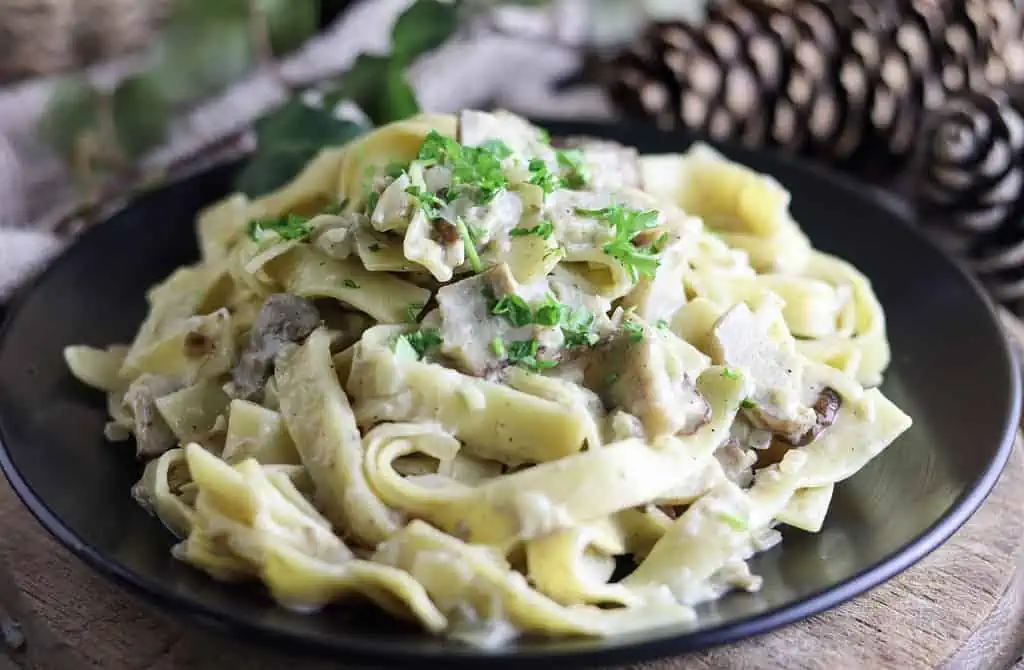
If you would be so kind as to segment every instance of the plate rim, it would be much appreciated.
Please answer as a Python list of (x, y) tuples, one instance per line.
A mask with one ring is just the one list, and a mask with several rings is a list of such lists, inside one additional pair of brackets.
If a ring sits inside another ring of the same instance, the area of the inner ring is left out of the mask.
[[(544, 665), (601, 666), (619, 663), (648, 661), (729, 644), (760, 636), (836, 607), (896, 577), (940, 547), (968, 521), (988, 497), (1009, 461), (1021, 416), (1022, 381), (1020, 357), (1000, 321), (997, 307), (975, 276), (889, 202), (864, 191), (872, 187), (826, 167), (778, 151), (756, 150), (682, 131), (663, 131), (646, 124), (579, 119), (532, 119), (539, 125), (590, 130), (598, 137), (607, 137), (613, 130), (676, 137), (682, 141), (704, 141), (728, 154), (744, 157), (763, 156), (780, 165), (797, 170), (888, 212), (921, 243), (931, 247), (963, 279), (983, 306), (991, 326), (999, 333), (1000, 353), (1005, 365), (1007, 392), (1002, 437), (991, 461), (974, 483), (952, 502), (945, 514), (889, 556), (833, 586), (809, 594), (782, 607), (697, 631), (662, 636), (595, 649), (532, 649), (528, 647), (481, 649), (459, 645), (422, 651), (390, 647), (373, 638), (349, 634), (340, 643), (296, 636), (259, 621), (243, 621), (220, 609), (195, 602), (103, 555), (83, 540), (57, 516), (18, 471), (5, 444), (5, 428), (0, 420), (0, 468), (17, 497), (48, 533), (93, 570), (163, 610), (215, 630), (305, 656), (345, 652), (347, 661), (395, 665), (414, 660), (446, 662), (464, 668), (480, 661), (508, 668), (525, 662)], [(0, 349), (6, 344), (8, 333), (32, 292), (75, 253), (75, 248), (111, 220), (120, 217), (168, 188), (243, 164), (244, 158), (220, 162), (178, 177), (157, 189), (125, 202), (67, 245), (47, 266), (18, 288), (6, 303), (0, 328)]]

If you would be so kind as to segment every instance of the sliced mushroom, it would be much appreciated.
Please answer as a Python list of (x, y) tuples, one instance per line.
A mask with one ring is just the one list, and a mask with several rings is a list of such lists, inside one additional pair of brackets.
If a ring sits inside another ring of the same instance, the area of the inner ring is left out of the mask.
[(842, 398), (836, 391), (827, 387), (821, 391), (813, 407), (817, 419), (814, 425), (798, 439), (791, 443), (795, 446), (803, 446), (812, 442), (826, 429), (832, 425), (842, 405)]
[(169, 377), (145, 373), (132, 382), (124, 396), (124, 404), (132, 416), (134, 424), (132, 431), (136, 439), (136, 454), (139, 459), (148, 460), (159, 456), (177, 445), (178, 440), (157, 409), (156, 399), (179, 390), (184, 386), (179, 382)]
[(320, 323), (320, 315), (313, 302), (291, 294), (280, 293), (269, 296), (264, 303), (252, 327), (249, 343), (232, 372), (236, 395), (244, 399), (253, 399), (261, 393), (272, 372), (273, 361), (284, 345), (303, 341)]

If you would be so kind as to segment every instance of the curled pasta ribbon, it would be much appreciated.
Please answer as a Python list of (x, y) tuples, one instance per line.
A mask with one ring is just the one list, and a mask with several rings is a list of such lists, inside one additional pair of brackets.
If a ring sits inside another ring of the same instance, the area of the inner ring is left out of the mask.
[[(399, 360), (385, 342), (404, 331), (378, 327), (367, 330), (354, 353), (346, 387), (356, 402), (354, 409), (359, 425), (370, 426), (382, 421), (403, 422), (420, 420), (439, 423), (460, 441), (468, 453), (512, 465), (526, 462), (551, 461), (581, 450), (587, 430), (586, 417), (566, 412), (558, 403), (528, 394), (498, 383), (476, 378), (424, 361)], [(516, 416), (530, 416), (530, 421), (514, 421)]]
[(890, 362), (891, 354), (886, 334), (884, 312), (867, 278), (848, 263), (827, 254), (814, 251), (803, 275), (849, 291), (838, 316), (839, 325), (835, 333), (820, 338), (799, 340), (796, 347), (803, 355), (836, 368), (865, 386), (876, 386), (881, 383), (882, 373)]
[(289, 478), (281, 473), (268, 473), (252, 459), (231, 467), (195, 444), (186, 448), (188, 461), (197, 486), (195, 526), (189, 537), (176, 551), (176, 556), (212, 574), (243, 578), (252, 574), (264, 582), (274, 597), (285, 606), (305, 611), (313, 610), (351, 594), (364, 595), (391, 613), (416, 620), (428, 630), (437, 632), (445, 628), (447, 622), (430, 600), (423, 588), (404, 571), (354, 558), (352, 553), (332, 531), (330, 523), (303, 497)]
[[(751, 490), (744, 492), (726, 481), (690, 506), (655, 544), (646, 559), (621, 583), (641, 594), (666, 587), (681, 601), (691, 604), (715, 598), (732, 585), (731, 579), (750, 577), (735, 560), (744, 560), (755, 552), (759, 539), (772, 521), (779, 517), (799, 520), (799, 509), (789, 503), (802, 490), (820, 490), (806, 495), (818, 497), (811, 507), (822, 505), (821, 498), (830, 486), (854, 474), (910, 426), (910, 419), (875, 389), (870, 389), (860, 399), (846, 399), (830, 429), (809, 445), (789, 450), (780, 463), (758, 470)], [(813, 508), (805, 517), (807, 525), (818, 525)]]
[(712, 419), (692, 436), (666, 439), (652, 446), (637, 438), (604, 445), (601, 449), (583, 452), (486, 481), (478, 486), (423, 487), (409, 481), (394, 469), (394, 461), (417, 450), (410, 440), (390, 441), (385, 434), (369, 434), (366, 445), (367, 475), (375, 491), (389, 505), (475, 543), (508, 547), (518, 540), (535, 538), (582, 523), (602, 519), (619, 511), (647, 503), (686, 480), (712, 453), (723, 440), (743, 396), (743, 382), (721, 375), (721, 368), (711, 368), (697, 381), (712, 409)]
[[(155, 515), (176, 537), (183, 538), (188, 536), (193, 526), (195, 511), (180, 492), (174, 492), (187, 482), (187, 478), (182, 478), (179, 472), (187, 467), (186, 455), (184, 449), (173, 449), (166, 452), (156, 459), (147, 464), (142, 477), (132, 490), (132, 495), (145, 508)], [(181, 480), (173, 487), (171, 480), (172, 474), (176, 469)]]
[(399, 519), (374, 493), (366, 479), (361, 438), (349, 402), (336, 377), (331, 360), (328, 334), (319, 328), (293, 354), (278, 362), (275, 373), (281, 411), (287, 429), (314, 484), (316, 498), (323, 506), (333, 523), (364, 546), (372, 547), (385, 539), (398, 528)]
[(416, 519), (382, 545), (374, 556), (375, 561), (396, 566), (406, 571), (423, 586), (442, 612), (451, 617), (453, 627), (461, 626), (485, 631), (496, 623), (507, 621), (519, 630), (544, 630), (551, 634), (599, 636), (691, 622), (695, 617), (691, 609), (663, 599), (655, 599), (638, 607), (607, 610), (589, 606), (563, 606), (529, 587), (524, 577), (510, 569), (503, 559), (485, 548), (471, 545), (444, 533)]
[(528, 578), (537, 590), (563, 605), (592, 604), (611, 604), (628, 607), (641, 605), (640, 598), (621, 585), (608, 583), (616, 567), (615, 555), (625, 554), (625, 545), (621, 528), (610, 518), (551, 533), (525, 543)]

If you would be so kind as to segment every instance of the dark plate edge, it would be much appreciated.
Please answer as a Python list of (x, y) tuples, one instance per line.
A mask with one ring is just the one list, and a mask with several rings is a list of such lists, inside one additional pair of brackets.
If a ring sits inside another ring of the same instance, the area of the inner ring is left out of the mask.
[[(510, 654), (457, 647), (431, 652), (392, 651), (375, 642), (368, 644), (355, 637), (339, 646), (315, 640), (300, 640), (260, 623), (238, 623), (228, 614), (190, 602), (166, 590), (161, 583), (141, 577), (94, 551), (61, 521), (37, 495), (17, 471), (3, 443), (3, 428), (0, 424), (0, 469), (23, 504), (51, 535), (99, 573), (143, 598), (201, 624), (300, 653), (335, 654), (343, 647), (350, 661), (395, 664), (416, 660), (439, 660), (466, 666), (483, 661), (509, 668), (521, 663), (600, 666), (657, 659), (759, 636), (838, 606), (896, 576), (931, 553), (963, 526), (989, 496), (1010, 457), (1020, 419), (1022, 389), (1018, 354), (1000, 322), (996, 307), (978, 281), (956, 260), (884, 200), (861, 192), (865, 187), (833, 171), (815, 166), (816, 176), (856, 198), (869, 197), (873, 204), (892, 213), (912, 234), (943, 257), (968, 284), (984, 305), (990, 321), (1000, 335), (1009, 393), (1002, 439), (994, 458), (972, 487), (953, 503), (946, 515), (887, 558), (829, 589), (810, 594), (782, 609), (768, 612), (704, 630), (607, 649), (587, 651), (543, 651), (517, 650)], [(0, 330), (0, 346), (24, 301), (44, 278), (67, 258), (76, 242), (71, 243), (42, 270), (16, 291), (7, 304)], [(540, 120), (537, 124), (592, 129), (596, 134), (610, 124), (597, 121)], [(780, 152), (769, 152), (775, 161), (800, 170), (805, 162)], [(758, 153), (732, 144), (703, 140), (732, 154), (747, 155)], [(146, 195), (122, 205), (105, 218), (104, 222), (148, 200)], [(619, 123), (647, 133), (658, 131), (648, 126)], [(239, 161), (229, 161), (207, 168), (216, 171)]]

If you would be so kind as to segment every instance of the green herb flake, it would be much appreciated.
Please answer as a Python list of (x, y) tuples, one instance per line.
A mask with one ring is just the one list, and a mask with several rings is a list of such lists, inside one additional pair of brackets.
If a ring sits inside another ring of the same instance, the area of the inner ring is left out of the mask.
[(410, 186), (406, 188), (406, 193), (410, 195), (417, 200), (427, 218), (433, 220), (441, 217), (441, 212), (445, 205), (445, 203), (440, 197), (417, 186)]
[(482, 271), (483, 267), (477, 252), (474, 241), (465, 223), (461, 218), (457, 218), (455, 222), (456, 229), (463, 241), (466, 256), (470, 263), (472, 270), (477, 273)]
[(479, 148), (488, 152), (501, 159), (507, 158), (513, 154), (512, 150), (504, 141), (497, 139), (491, 139), (481, 143)]
[(508, 234), (513, 237), (521, 237), (535, 235), (545, 239), (550, 238), (554, 230), (554, 226), (552, 222), (545, 220), (535, 226), (528, 228), (514, 228)]
[(545, 194), (549, 194), (555, 190), (558, 186), (558, 180), (555, 174), (551, 172), (546, 163), (542, 159), (534, 158), (529, 161), (528, 168), (530, 175), (529, 183), (533, 184), (541, 188)]
[(542, 128), (537, 128), (537, 139), (542, 143), (547, 144), (551, 144), (551, 138), (550, 133), (546, 130)]
[(496, 315), (503, 315), (513, 327), (521, 327), (533, 323), (533, 316), (530, 306), (519, 296), (510, 294), (504, 296), (496, 302), (491, 310), (491, 314)]
[(443, 342), (439, 329), (423, 329), (418, 331), (401, 336), (396, 342), (396, 354), (403, 342), (415, 352), (417, 360), (421, 359), (434, 349), (440, 346)]
[(720, 375), (723, 377), (732, 380), (740, 380), (740, 374), (728, 367), (725, 367)]
[(423, 303), (411, 303), (406, 306), (405, 313), (406, 321), (410, 323), (417, 323), (419, 315), (425, 306)]
[(277, 219), (262, 219), (250, 221), (248, 225), (248, 236), (254, 241), (261, 242), (274, 235), (284, 240), (299, 240), (304, 239), (310, 235), (312, 229), (309, 225), (310, 217), (294, 214), (288, 214)]
[(448, 200), (454, 199), (463, 188), (473, 191), (475, 201), (479, 204), (487, 204), (502, 190), (508, 187), (508, 180), (502, 171), (501, 160), (513, 152), (503, 141), (491, 140), (478, 147), (465, 146), (432, 130), (423, 141), (416, 158), (426, 166), (443, 165), (449, 168), (452, 174), (452, 184), (448, 191)]
[(585, 188), (590, 178), (589, 173), (584, 161), (583, 153), (578, 149), (569, 149), (556, 151), (557, 160), (559, 165), (564, 171), (561, 181), (562, 187), (572, 189), (580, 189)]
[(745, 409), (753, 409), (757, 408), (757, 404), (753, 401), (748, 398), (746, 398), (741, 402), (740, 406)]
[(599, 337), (593, 330), (595, 315), (585, 308), (581, 307), (570, 310), (563, 309), (561, 326), (565, 346), (572, 347), (592, 346), (598, 341)]
[(667, 320), (661, 319), (656, 322), (656, 328), (664, 330), (670, 330), (670, 326)]
[[(620, 204), (596, 210), (576, 209), (578, 215), (602, 218), (615, 229), (615, 238), (601, 248), (605, 253), (617, 259), (635, 284), (641, 275), (650, 278), (654, 276), (660, 264), (657, 254), (660, 250), (657, 244), (651, 248), (636, 247), (632, 241), (638, 234), (657, 225), (658, 212), (653, 210), (642, 211), (629, 208)], [(662, 242), (668, 237), (663, 236)]]
[(611, 373), (606, 376), (605, 383), (609, 386), (613, 385), (619, 381), (620, 377), (620, 373)]
[(504, 343), (500, 337), (494, 337), (490, 343), (490, 347), (493, 354), (498, 358), (504, 358), (506, 351)]
[(545, 297), (545, 301), (536, 311), (534, 317), (534, 322), (540, 325), (547, 326), (555, 326), (561, 323), (566, 306), (560, 303), (549, 292)]
[(565, 249), (561, 247), (557, 247), (547, 250), (544, 255), (542, 259), (547, 260), (553, 258), (562, 259), (565, 255)]
[(624, 321), (623, 327), (629, 337), (630, 342), (638, 342), (642, 340), (644, 336), (644, 328), (642, 324), (634, 321)]
[(350, 279), (344, 279), (343, 284), (346, 288), (356, 289), (360, 288), (360, 284), (354, 280)]
[(746, 531), (748, 528), (748, 522), (740, 516), (728, 512), (720, 511), (717, 515), (720, 520), (735, 530), (740, 531)]
[(557, 365), (556, 361), (542, 359), (538, 359), (537, 356), (540, 350), (538, 341), (535, 338), (530, 340), (516, 341), (508, 343), (506, 348), (509, 362), (536, 371), (553, 368)]

